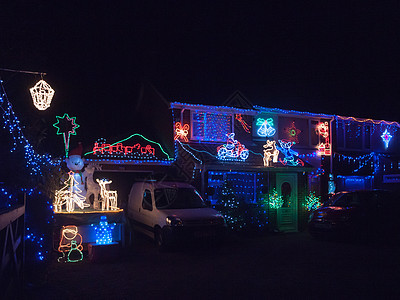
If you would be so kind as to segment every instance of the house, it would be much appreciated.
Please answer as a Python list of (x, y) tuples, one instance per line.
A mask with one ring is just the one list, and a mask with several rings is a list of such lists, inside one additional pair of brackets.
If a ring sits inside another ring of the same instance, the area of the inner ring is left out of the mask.
[(326, 168), (329, 172), (332, 151), (331, 138), (331, 127), (335, 116), (329, 115), (252, 106), (246, 101), (241, 101), (235, 96), (235, 106), (217, 106), (171, 102), (174, 132), (176, 164), (187, 179), (193, 181), (211, 203), (217, 205), (225, 182), (230, 181), (239, 201), (247, 205), (255, 204), (275, 188), (283, 198), (283, 206), (275, 212), (277, 229), (284, 231), (297, 231), (304, 228), (308, 214), (305, 208), (305, 198), (309, 191), (321, 192), (322, 175), (327, 177)]
[(351, 117), (335, 116), (333, 124), (333, 145), (334, 149), (333, 162), (333, 174), (335, 174), (336, 186), (337, 190), (352, 190), (359, 189), (380, 188), (392, 190), (400, 190), (400, 138), (399, 123), (382, 120), (376, 120)]

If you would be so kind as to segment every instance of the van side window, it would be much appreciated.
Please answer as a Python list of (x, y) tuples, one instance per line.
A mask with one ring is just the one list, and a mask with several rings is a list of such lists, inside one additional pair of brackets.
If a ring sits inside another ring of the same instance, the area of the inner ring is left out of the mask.
[(146, 189), (143, 194), (142, 208), (148, 210), (152, 211), (152, 200), (151, 193), (150, 191)]

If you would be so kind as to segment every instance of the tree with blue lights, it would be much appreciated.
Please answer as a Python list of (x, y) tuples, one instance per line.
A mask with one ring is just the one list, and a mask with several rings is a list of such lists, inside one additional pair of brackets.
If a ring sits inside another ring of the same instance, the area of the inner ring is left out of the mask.
[(233, 230), (237, 230), (241, 229), (245, 226), (244, 221), (243, 215), (240, 209), (240, 203), (237, 198), (233, 189), (231, 182), (226, 180), (223, 184), (220, 194), (219, 201), (219, 209), (221, 213), (224, 217), (228, 226)]

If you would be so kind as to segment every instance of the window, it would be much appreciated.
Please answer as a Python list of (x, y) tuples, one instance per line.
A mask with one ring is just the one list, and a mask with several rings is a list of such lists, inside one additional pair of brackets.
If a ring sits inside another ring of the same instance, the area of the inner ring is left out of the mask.
[(362, 149), (362, 141), (363, 135), (362, 124), (361, 124), (353, 122), (345, 124), (345, 128), (346, 140), (345, 138), (346, 144), (346, 148), (351, 149)]
[(230, 182), (237, 198), (237, 200), (242, 201), (245, 203), (256, 203), (257, 199), (261, 194), (263, 187), (262, 173), (242, 172), (211, 171), (208, 171), (208, 187), (213, 188), (215, 192), (211, 195), (208, 196), (208, 200), (213, 204), (217, 204), (221, 194), (223, 185), (226, 181)]
[(152, 200), (151, 193), (150, 191), (146, 189), (144, 192), (143, 196), (142, 207), (143, 209), (152, 211)]
[(194, 111), (196, 112), (192, 112), (192, 139), (211, 142), (215, 141), (222, 142), (226, 141), (227, 137), (227, 134), (233, 132), (232, 125), (232, 115), (226, 114), (220, 114), (216, 113), (204, 112)]

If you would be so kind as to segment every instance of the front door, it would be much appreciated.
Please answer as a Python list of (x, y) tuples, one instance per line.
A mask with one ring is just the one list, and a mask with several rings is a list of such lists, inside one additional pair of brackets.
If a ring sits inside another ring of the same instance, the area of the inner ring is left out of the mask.
[(276, 180), (276, 185), (279, 195), (283, 197), (284, 202), (282, 207), (277, 210), (277, 221), (278, 229), (282, 231), (290, 232), (294, 232), (298, 230), (298, 206), (297, 179), (297, 173), (278, 173)]

